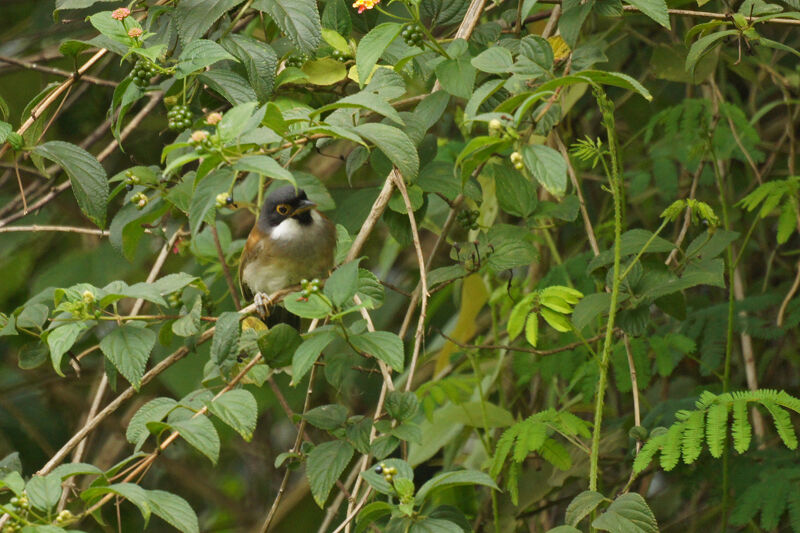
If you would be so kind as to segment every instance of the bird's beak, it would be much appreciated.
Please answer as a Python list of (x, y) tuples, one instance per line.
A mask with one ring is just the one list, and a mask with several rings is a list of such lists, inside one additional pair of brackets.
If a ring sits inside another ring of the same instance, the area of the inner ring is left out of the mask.
[(299, 205), (292, 214), (293, 217), (309, 211), (314, 208), (317, 204), (309, 200), (302, 200)]

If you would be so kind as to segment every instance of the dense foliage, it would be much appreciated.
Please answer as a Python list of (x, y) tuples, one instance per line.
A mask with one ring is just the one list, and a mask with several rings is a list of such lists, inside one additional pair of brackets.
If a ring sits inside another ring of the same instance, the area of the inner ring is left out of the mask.
[[(800, 82), (800, 5), (797, 0), (697, 0), (370, 0), (56, 0), (52, 2), (4, 1), (0, 69), (0, 532), (181, 530), (185, 531), (602, 531), (645, 533), (701, 528), (800, 531), (800, 467), (797, 436), (800, 299), (800, 176), (796, 169)], [(327, 280), (312, 280), (270, 296), (304, 321), (300, 332), (286, 323), (267, 328), (238, 290), (237, 267), (245, 238), (270, 187), (298, 185), (337, 226), (336, 268)]]

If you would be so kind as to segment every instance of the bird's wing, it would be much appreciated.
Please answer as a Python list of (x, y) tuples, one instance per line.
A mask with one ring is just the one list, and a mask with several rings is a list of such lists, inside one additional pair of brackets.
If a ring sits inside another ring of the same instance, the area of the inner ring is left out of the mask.
[(260, 251), (262, 238), (264, 237), (264, 233), (255, 224), (249, 235), (242, 252), (240, 259), (238, 273), (240, 290), (245, 299), (249, 302), (253, 297), (253, 292), (243, 280), (244, 269), (246, 265), (257, 257)]

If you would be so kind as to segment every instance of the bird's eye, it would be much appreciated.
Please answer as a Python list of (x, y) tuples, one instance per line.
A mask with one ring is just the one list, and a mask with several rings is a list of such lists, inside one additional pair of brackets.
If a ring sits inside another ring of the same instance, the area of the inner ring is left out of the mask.
[(289, 206), (286, 204), (279, 204), (276, 208), (276, 212), (281, 215), (287, 215), (289, 212)]

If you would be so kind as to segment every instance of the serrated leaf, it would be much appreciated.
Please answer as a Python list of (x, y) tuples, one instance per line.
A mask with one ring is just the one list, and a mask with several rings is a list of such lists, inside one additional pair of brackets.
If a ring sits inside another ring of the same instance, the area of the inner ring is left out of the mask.
[(204, 0), (182, 0), (176, 6), (172, 19), (176, 25), (181, 42), (186, 47), (203, 36), (219, 18), (232, 8), (241, 3), (244, 0), (218, 0), (211, 2)]
[(239, 325), (240, 314), (236, 312), (224, 312), (217, 319), (211, 347), (210, 358), (215, 364), (220, 365), (230, 358), (235, 356), (238, 352), (238, 345), (240, 332)]
[(615, 533), (623, 531), (627, 533), (658, 533), (658, 524), (652, 512), (642, 496), (637, 493), (633, 492), (624, 494), (615, 499), (605, 512), (592, 522), (592, 527)]
[(25, 490), (32, 506), (43, 511), (48, 511), (58, 504), (61, 494), (61, 478), (55, 475), (50, 474), (45, 476), (41, 476), (37, 475), (32, 477), (25, 486)]
[(205, 416), (200, 416), (176, 422), (171, 424), (172, 429), (178, 431), (183, 439), (194, 448), (210, 459), (215, 465), (219, 457), (220, 445), (220, 440), (216, 429), (211, 421)]
[(139, 327), (132, 323), (127, 323), (113, 330), (100, 341), (100, 348), (104, 355), (129, 382), (138, 391), (149, 356), (156, 340), (156, 333), (144, 327)]
[(249, 442), (252, 438), (256, 425), (258, 410), (256, 401), (252, 394), (246, 390), (242, 389), (237, 389), (228, 391), (218, 398), (205, 404), (209, 407), (209, 411), (240, 434), (244, 440)]
[(359, 280), (359, 271), (358, 267), (359, 261), (355, 260), (340, 266), (333, 272), (326, 282), (324, 288), (324, 294), (332, 301), (334, 305), (340, 308), (352, 300), (358, 288)]
[(404, 365), (404, 355), (403, 342), (396, 334), (385, 331), (375, 331), (373, 332), (368, 332), (358, 335), (352, 335), (348, 338), (355, 348), (360, 351), (370, 355), (385, 362), (393, 369), (398, 372), (402, 372)]
[(292, 385), (297, 385), (316, 361), (323, 349), (338, 336), (331, 330), (323, 330), (309, 334), (295, 352), (292, 361)]
[(566, 193), (567, 177), (567, 167), (564, 159), (559, 152), (549, 147), (542, 145), (529, 145), (522, 148), (523, 161), (528, 169), (534, 177), (547, 191), (556, 196), (562, 196)]
[(320, 44), (321, 38), (321, 23), (316, 0), (257, 0), (252, 4), (253, 8), (267, 13), (277, 25), (295, 44), (301, 51), (307, 54), (312, 54)]
[(72, 189), (81, 211), (94, 223), (101, 228), (105, 227), (109, 189), (106, 172), (94, 156), (76, 145), (60, 141), (49, 141), (34, 148), (32, 153), (53, 161), (63, 168), (70, 179)]
[(317, 445), (308, 455), (306, 463), (306, 472), (313, 498), (320, 508), (324, 508), (325, 501), (331, 489), (348, 464), (354, 452), (353, 448), (349, 443), (342, 441), (332, 441)]
[(457, 486), (468, 485), (483, 485), (499, 491), (499, 488), (491, 477), (485, 473), (474, 470), (459, 470), (438, 474), (421, 486), (417, 492), (415, 498), (415, 503), (420, 504), (437, 491)]
[(126, 430), (126, 439), (132, 444), (139, 444), (150, 435), (149, 431), (146, 426), (147, 422), (161, 421), (177, 406), (177, 402), (170, 398), (163, 397), (153, 399), (140, 407), (131, 419)]
[(569, 504), (566, 511), (565, 522), (571, 526), (576, 526), (584, 518), (596, 509), (599, 504), (605, 499), (603, 495), (595, 491), (584, 491), (576, 496)]
[(358, 45), (356, 52), (356, 64), (359, 82), (362, 87), (365, 84), (372, 73), (377, 62), (388, 46), (402, 31), (403, 25), (398, 23), (391, 22), (381, 24), (375, 27), (362, 37)]
[(83, 330), (87, 329), (87, 324), (83, 322), (73, 322), (56, 328), (49, 332), (47, 336), (47, 342), (50, 353), (51, 361), (54, 369), (60, 376), (64, 377), (61, 367), (61, 363), (63, 356), (72, 346), (80, 335)]
[(175, 494), (166, 491), (158, 490), (147, 490), (148, 501), (152, 512), (183, 533), (199, 533), (199, 522), (196, 514), (187, 501)]
[(399, 129), (385, 124), (377, 123), (364, 123), (354, 128), (357, 133), (377, 146), (389, 159), (395, 165), (406, 180), (414, 180), (417, 176), (419, 168), (419, 156), (416, 148), (406, 133)]
[(644, 14), (667, 29), (671, 29), (669, 15), (666, 2), (663, 0), (626, 0), (627, 2), (636, 7)]
[(198, 39), (186, 45), (179, 58), (176, 68), (175, 79), (182, 79), (191, 74), (206, 67), (210, 66), (219, 61), (225, 60), (238, 61), (238, 59), (232, 55), (216, 42), (204, 39)]

